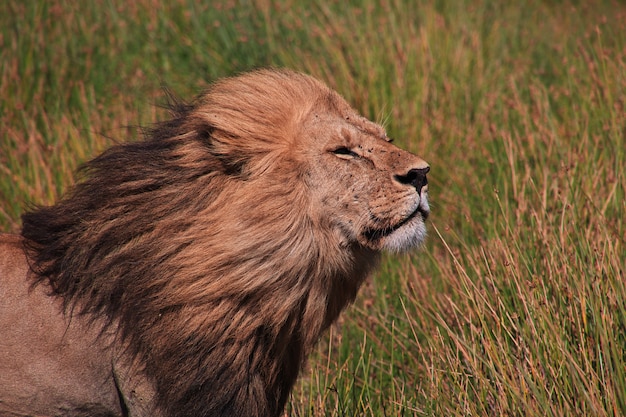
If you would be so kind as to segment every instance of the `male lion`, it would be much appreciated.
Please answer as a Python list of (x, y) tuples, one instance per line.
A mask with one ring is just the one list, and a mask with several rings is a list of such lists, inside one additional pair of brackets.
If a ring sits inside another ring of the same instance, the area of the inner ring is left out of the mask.
[(285, 70), (262, 70), (217, 82), (191, 104), (173, 104), (174, 118), (148, 130), (145, 141), (116, 145), (82, 167), (83, 179), (59, 203), (24, 214), (22, 236), (2, 235), (0, 265), (0, 414), (12, 416), (279, 416), (305, 358), (318, 339), (354, 296), (382, 250), (407, 250), (423, 242), (428, 213), (426, 172), (430, 169), (425, 161), (392, 145), (382, 128), (358, 115), (338, 94), (311, 77)]

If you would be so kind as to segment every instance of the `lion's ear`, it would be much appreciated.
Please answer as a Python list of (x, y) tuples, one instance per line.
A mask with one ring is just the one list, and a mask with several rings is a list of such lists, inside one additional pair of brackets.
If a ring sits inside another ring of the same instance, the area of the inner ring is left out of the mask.
[(227, 154), (214, 154), (218, 158), (222, 165), (222, 172), (227, 175), (237, 177), (244, 178), (248, 176), (248, 171), (246, 168), (246, 161), (242, 158)]
[(246, 154), (236, 148), (232, 142), (234, 138), (228, 138), (229, 134), (210, 125), (205, 125), (196, 127), (197, 136), (215, 159), (219, 161), (220, 171), (227, 175), (241, 177), (246, 176), (246, 166), (248, 158)]
[(237, 152), (223, 140), (225, 133), (202, 118), (193, 117), (194, 106), (189, 106), (174, 118), (164, 122), (158, 123), (154, 128), (144, 129), (144, 134), (154, 143), (162, 143), (162, 148), (172, 152), (172, 158), (179, 163), (200, 172), (218, 172), (231, 176), (242, 176), (245, 170), (245, 157)]

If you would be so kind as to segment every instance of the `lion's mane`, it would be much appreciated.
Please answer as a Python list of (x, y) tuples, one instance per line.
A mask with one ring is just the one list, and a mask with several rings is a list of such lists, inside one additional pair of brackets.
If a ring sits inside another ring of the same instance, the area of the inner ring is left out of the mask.
[(159, 405), (166, 415), (255, 416), (277, 416), (282, 410), (305, 357), (321, 333), (356, 295), (357, 289), (375, 261), (375, 253), (360, 247), (337, 247), (326, 229), (306, 214), (305, 206), (310, 203), (304, 170), (292, 151), (302, 118), (316, 108), (339, 112), (347, 111), (345, 102), (335, 93), (311, 77), (286, 71), (260, 71), (218, 82), (194, 102), (172, 104), (173, 119), (146, 130), (145, 140), (114, 146), (81, 168), (82, 180), (57, 205), (38, 208), (23, 216), (23, 233), (31, 263), (41, 285), (49, 285), (52, 293), (62, 298), (68, 311), (104, 319), (108, 329), (114, 329), (129, 355), (140, 363), (147, 378), (155, 385)]

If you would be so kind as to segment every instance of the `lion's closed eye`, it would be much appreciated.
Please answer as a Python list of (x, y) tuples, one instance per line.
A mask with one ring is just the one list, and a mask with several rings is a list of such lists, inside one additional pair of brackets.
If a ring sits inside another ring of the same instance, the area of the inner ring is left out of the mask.
[(352, 150), (346, 147), (340, 147), (331, 152), (340, 158), (345, 159), (351, 159), (360, 157), (360, 155)]

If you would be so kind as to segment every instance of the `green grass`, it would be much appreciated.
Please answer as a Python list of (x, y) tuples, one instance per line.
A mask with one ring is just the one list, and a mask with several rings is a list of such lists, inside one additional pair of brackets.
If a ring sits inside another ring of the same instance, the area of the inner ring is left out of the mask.
[(191, 97), (215, 78), (260, 66), (286, 66), (313, 74), (331, 84), (364, 114), (383, 123), (396, 142), (431, 162), (430, 190), (433, 211), (428, 245), (414, 254), (386, 257), (380, 270), (314, 354), (297, 385), (286, 412), (298, 416), (626, 416), (626, 5), (618, 1), (492, 1), (488, 0), (232, 1), (198, 3), (190, 1), (83, 2), (10, 0), (0, 3), (0, 229), (19, 231), (19, 214), (31, 203), (50, 203), (72, 183), (76, 165), (118, 140), (136, 139), (137, 127), (166, 116), (154, 105), (163, 102), (162, 83), (184, 97)]

